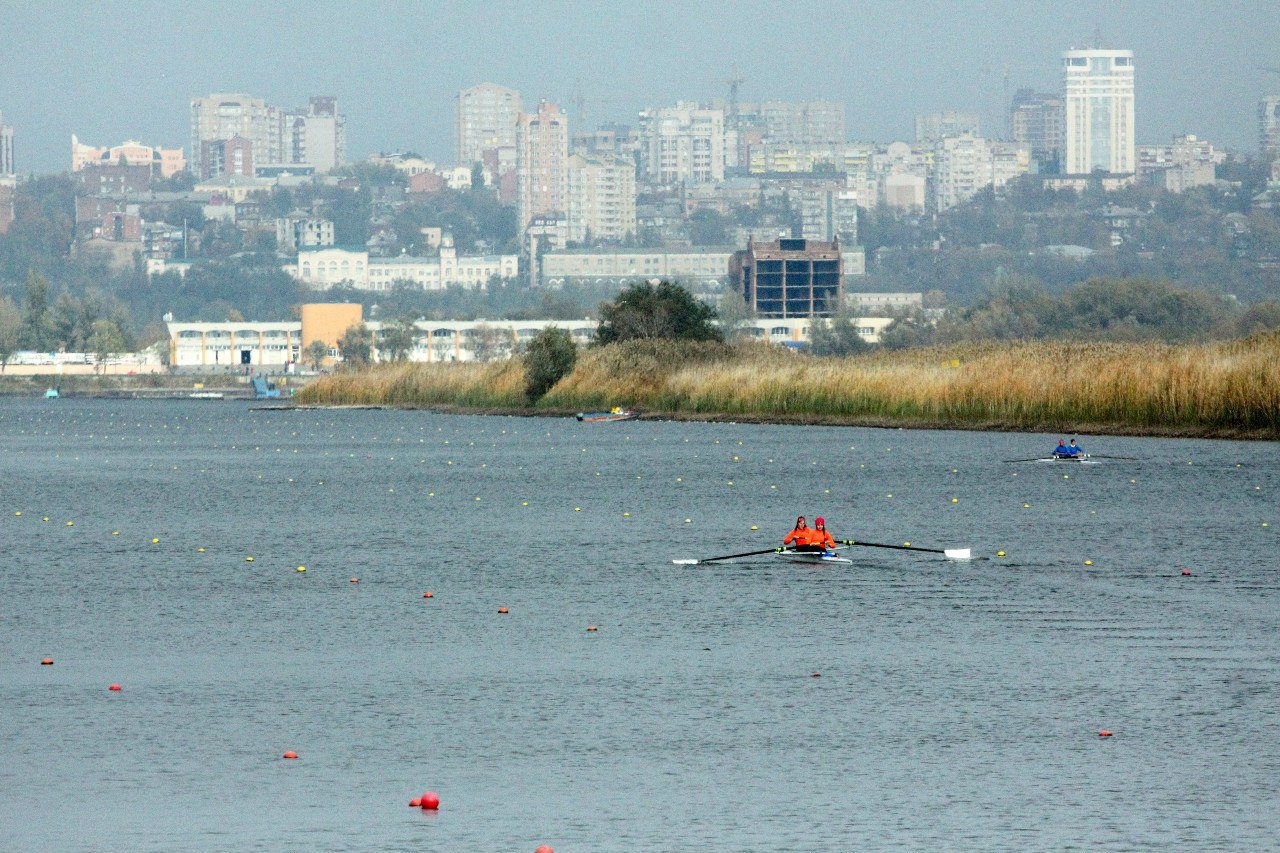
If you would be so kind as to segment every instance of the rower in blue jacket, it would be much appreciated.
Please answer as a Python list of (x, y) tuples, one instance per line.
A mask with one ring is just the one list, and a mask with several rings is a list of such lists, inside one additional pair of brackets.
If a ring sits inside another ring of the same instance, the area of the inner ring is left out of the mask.
[(1082, 447), (1078, 445), (1075, 439), (1070, 439), (1067, 449), (1067, 455), (1072, 456), (1076, 456), (1085, 455)]
[(1059, 440), (1058, 445), (1053, 451), (1052, 455), (1055, 457), (1064, 457), (1072, 455), (1070, 451), (1066, 445), (1064, 440)]

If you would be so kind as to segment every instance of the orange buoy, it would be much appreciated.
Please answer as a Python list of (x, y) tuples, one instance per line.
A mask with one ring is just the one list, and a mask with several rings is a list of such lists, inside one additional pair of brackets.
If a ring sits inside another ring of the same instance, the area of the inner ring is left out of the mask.
[(435, 810), (439, 808), (440, 800), (439, 796), (434, 792), (428, 791), (421, 796), (421, 808), (425, 810)]
[(811, 677), (815, 678), (819, 678), (821, 673), (817, 672), (813, 672), (811, 676)]
[(351, 578), (350, 579), (350, 583), (356, 583), (360, 582), (358, 577), (353, 577)]
[(541, 845), (535, 849), (535, 853), (555, 853), (553, 848), (549, 845)]
[(1182, 576), (1189, 576), (1193, 573), (1188, 568), (1184, 568), (1181, 572)]
[(114, 684), (109, 685), (109, 691), (118, 692), (122, 690), (121, 686), (118, 684), (112, 683)]
[(52, 658), (46, 657), (41, 660), (41, 665), (53, 665), (54, 662)]
[(1112, 736), (1112, 732), (1106, 729), (1099, 731), (1099, 737), (1107, 738)]
[(287, 751), (283, 753), (282, 758), (287, 759), (298, 759), (298, 754), (293, 751)]
[(598, 630), (596, 625), (588, 625), (586, 629), (589, 632), (595, 632)]
[(509, 613), (508, 607), (503, 606), (498, 607), (498, 614), (505, 614)]
[(424, 598), (432, 598), (433, 596), (433, 592), (429, 591), (425, 591), (423, 595)]
[(413, 808), (421, 808), (421, 797), (415, 797), (409, 801), (408, 805)]

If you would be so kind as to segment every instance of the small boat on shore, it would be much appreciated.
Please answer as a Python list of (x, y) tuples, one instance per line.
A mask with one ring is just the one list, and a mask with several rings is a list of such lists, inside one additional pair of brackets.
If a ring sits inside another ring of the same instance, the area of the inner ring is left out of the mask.
[(224, 399), (225, 395), (223, 392), (211, 391), (195, 391), (188, 395), (191, 399), (214, 400), (220, 400)]
[(625, 410), (617, 406), (609, 412), (593, 412), (577, 413), (576, 420), (580, 422), (603, 422), (632, 420), (639, 417), (639, 412), (632, 410)]

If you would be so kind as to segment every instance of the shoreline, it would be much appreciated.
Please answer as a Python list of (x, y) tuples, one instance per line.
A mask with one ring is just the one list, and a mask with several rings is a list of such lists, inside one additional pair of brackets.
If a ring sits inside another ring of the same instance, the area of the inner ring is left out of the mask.
[[(1025, 425), (995, 421), (979, 423), (917, 419), (895, 419), (853, 416), (799, 414), (787, 415), (749, 413), (716, 413), (665, 411), (644, 411), (633, 421), (664, 421), (792, 426), (824, 426), (895, 430), (899, 429), (1015, 433), (1044, 433), (1070, 435), (1257, 441), (1278, 441), (1280, 435), (1266, 430), (1196, 427), (1166, 428), (1119, 424), (1064, 425), (1060, 424)], [(439, 404), (312, 404), (252, 407), (256, 410), (359, 410), (380, 409), (429, 412), (439, 414), (560, 419), (574, 419), (580, 410), (557, 408), (479, 407)], [(612, 424), (601, 424), (600, 428), (610, 428)]]

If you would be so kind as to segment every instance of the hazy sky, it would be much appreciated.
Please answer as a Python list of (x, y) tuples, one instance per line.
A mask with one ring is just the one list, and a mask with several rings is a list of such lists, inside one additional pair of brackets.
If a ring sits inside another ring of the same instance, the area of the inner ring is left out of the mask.
[(246, 92), (281, 107), (302, 106), (312, 94), (334, 94), (347, 119), (349, 160), (380, 151), (413, 150), (447, 163), (454, 158), (454, 98), (460, 88), (487, 81), (518, 88), (527, 107), (546, 97), (567, 108), (575, 130), (577, 91), (583, 96), (588, 123), (610, 120), (633, 124), (638, 109), (726, 96), (730, 77), (742, 77), (742, 101), (829, 99), (847, 104), (847, 132), (852, 139), (883, 142), (912, 138), (915, 114), (953, 109), (980, 113), (990, 136), (1002, 135), (1006, 98), (1022, 86), (1058, 92), (1060, 52), (1074, 46), (1090, 46), (1099, 31), (1105, 46), (1135, 50), (1138, 142), (1167, 142), (1175, 133), (1194, 133), (1227, 148), (1257, 149), (1256, 104), (1262, 95), (1280, 92), (1280, 76), (1257, 68), (1280, 65), (1280, 6), (1273, 0), (1108, 0), (876, 0), (710, 1), (645, 0), (629, 5), (571, 0), (375, 2), (348, 0), (181, 2), (0, 0), (0, 113), (14, 129), (18, 172), (68, 170), (70, 135), (103, 147), (132, 138), (154, 146), (190, 148), (190, 98), (217, 92)]

